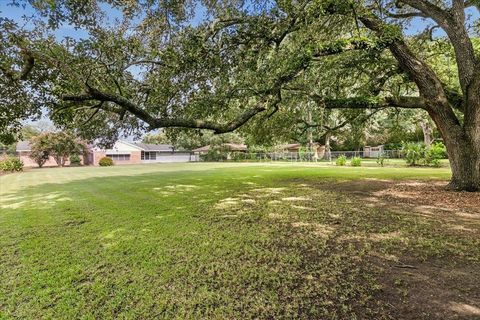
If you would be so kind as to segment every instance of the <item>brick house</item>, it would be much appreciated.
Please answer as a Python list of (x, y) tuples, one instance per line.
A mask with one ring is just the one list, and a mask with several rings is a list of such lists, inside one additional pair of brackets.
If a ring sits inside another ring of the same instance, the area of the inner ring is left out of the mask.
[[(32, 159), (29, 157), (31, 152), (31, 147), (28, 141), (19, 141), (16, 146), (16, 154), (24, 164), (25, 167), (36, 167), (38, 166), (36, 162)], [(57, 162), (55, 160), (52, 156), (50, 156), (43, 166), (46, 167), (58, 166)], [(87, 162), (85, 157), (80, 157), (81, 159), (81, 163), (84, 164), (88, 164), (88, 160)], [(70, 165), (70, 162), (68, 158), (64, 165)]]
[(176, 151), (172, 145), (164, 144), (154, 144), (134, 143), (120, 140), (115, 143), (111, 149), (107, 149), (93, 148), (89, 153), (89, 162), (95, 165), (98, 165), (98, 161), (103, 157), (108, 157), (112, 159), (115, 164), (130, 164), (153, 163), (163, 163), (184, 162), (188, 162), (192, 160), (190, 151)]
[[(96, 147), (91, 147), (87, 150), (86, 154), (81, 157), (82, 164), (89, 165), (98, 165), (99, 160), (104, 157), (108, 157), (112, 159), (116, 165), (127, 164), (156, 163), (183, 162), (188, 162), (192, 160), (190, 151), (176, 151), (173, 146), (164, 144), (153, 144), (135, 143), (119, 140), (113, 145), (111, 149), (104, 149)], [(17, 154), (26, 167), (34, 167), (38, 165), (29, 157), (31, 150), (28, 141), (19, 141), (16, 147)], [(43, 166), (58, 166), (52, 156)], [(67, 160), (66, 165), (71, 164)]]

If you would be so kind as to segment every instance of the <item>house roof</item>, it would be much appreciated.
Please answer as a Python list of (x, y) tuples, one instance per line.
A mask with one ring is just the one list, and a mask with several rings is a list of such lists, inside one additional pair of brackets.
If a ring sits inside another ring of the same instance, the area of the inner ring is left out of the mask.
[(172, 152), (174, 151), (174, 147), (172, 145), (164, 144), (152, 144), (138, 143), (134, 143), (132, 144), (140, 148), (144, 151), (147, 151)]
[[(302, 145), (299, 143), (294, 143), (290, 144), (280, 145), (275, 148), (278, 150), (298, 150), (300, 149)], [(322, 145), (316, 142), (311, 145), (312, 148), (318, 148), (322, 146)]]
[(24, 151), (31, 151), (31, 147), (29, 141), (18, 141), (16, 145), (16, 150), (17, 152)]
[(301, 146), (301, 144), (297, 143), (292, 143), (294, 144), (289, 144), (281, 145), (277, 148), (284, 150), (289, 149), (299, 149)]
[(206, 145), (208, 146), (205, 146), (198, 148), (192, 150), (192, 152), (206, 152), (210, 150), (210, 145)]
[[(154, 144), (136, 143), (132, 143), (124, 141), (121, 142), (123, 142), (136, 147), (144, 151), (150, 151), (167, 152), (171, 152), (175, 151), (173, 146), (172, 145), (164, 144)], [(27, 141), (19, 141), (16, 146), (16, 150), (17, 152), (22, 151), (31, 151), (31, 147), (29, 142)]]
[[(247, 150), (247, 146), (244, 144), (224, 143), (225, 144), (221, 144), (220, 146), (227, 149), (231, 151), (245, 151)], [(211, 146), (212, 145), (209, 145), (205, 146), (192, 150), (194, 152), (207, 152), (210, 150)]]

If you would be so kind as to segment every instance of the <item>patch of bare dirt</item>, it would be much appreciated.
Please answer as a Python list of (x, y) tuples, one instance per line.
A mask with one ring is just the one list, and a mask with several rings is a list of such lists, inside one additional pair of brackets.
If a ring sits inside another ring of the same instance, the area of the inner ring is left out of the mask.
[(480, 291), (478, 287), (478, 275), (480, 275), (480, 268), (479, 264), (458, 265), (453, 262), (439, 261), (429, 261), (419, 262), (409, 258), (404, 264), (390, 265), (382, 276), (381, 281), (383, 285), (379, 300), (388, 302), (394, 314), (398, 314), (398, 319), (437, 319), (442, 320), (465, 319), (480, 319)]
[(451, 217), (452, 212), (456, 215), (455, 219), (472, 219), (480, 222), (480, 193), (446, 191), (445, 188), (447, 182), (443, 181), (401, 181), (366, 179), (360, 180), (337, 183), (331, 183), (327, 185), (319, 185), (323, 189), (357, 196), (370, 206), (386, 206), (391, 209), (408, 207), (409, 211), (419, 212), (418, 213), (434, 215), (438, 218), (443, 217), (447, 214)]
[[(480, 263), (466, 259), (447, 257), (443, 259), (434, 258), (422, 259), (411, 256), (398, 256), (392, 259), (381, 257), (375, 262), (383, 271), (380, 280), (382, 287), (381, 293), (377, 298), (379, 304), (386, 305), (394, 319), (437, 319), (442, 320), (465, 319), (480, 319)], [(334, 183), (319, 183), (311, 187), (337, 192), (348, 195), (368, 207), (393, 211), (402, 214), (414, 215), (441, 223), (440, 232), (461, 238), (480, 239), (480, 193), (445, 191), (446, 181), (398, 181), (365, 179), (353, 181)], [(380, 235), (378, 241), (385, 240), (385, 236), (392, 237), (399, 236), (397, 232)], [(375, 242), (376, 234), (370, 234), (369, 240)]]

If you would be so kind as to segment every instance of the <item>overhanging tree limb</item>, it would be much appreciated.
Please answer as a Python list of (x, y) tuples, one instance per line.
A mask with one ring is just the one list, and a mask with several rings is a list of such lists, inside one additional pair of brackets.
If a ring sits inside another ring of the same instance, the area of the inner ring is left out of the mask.
[(395, 98), (393, 97), (382, 98), (372, 97), (360, 97), (340, 99), (322, 99), (322, 97), (310, 96), (313, 98), (319, 103), (323, 104), (325, 109), (383, 109), (389, 107), (412, 109), (425, 109), (424, 101), (419, 97), (408, 96)]
[(468, 88), (474, 77), (474, 71), (480, 63), (476, 57), (472, 43), (465, 25), (465, 4), (463, 0), (454, 0), (451, 9), (447, 11), (426, 0), (402, 0), (402, 2), (420, 11), (440, 25), (446, 32), (455, 50), (455, 56), (459, 72), (459, 78), (463, 93), (466, 95)]
[(119, 114), (125, 111), (129, 112), (149, 125), (151, 129), (171, 127), (177, 127), (203, 129), (213, 130), (217, 134), (230, 132), (240, 127), (256, 115), (268, 109), (268, 106), (279, 104), (278, 97), (267, 97), (262, 99), (253, 107), (245, 111), (229, 122), (222, 124), (216, 123), (211, 121), (195, 119), (175, 118), (160, 118), (154, 117), (134, 103), (123, 97), (102, 92), (99, 90), (88, 86), (88, 94), (76, 95), (66, 95), (61, 98), (65, 101), (81, 102), (92, 101), (113, 102), (122, 109), (116, 110), (111, 108), (105, 109), (105, 106), (101, 105), (98, 108)]
[(7, 68), (0, 65), (0, 69), (10, 80), (15, 81), (22, 80), (26, 80), (31, 71), (33, 70), (35, 62), (35, 59), (31, 52), (27, 49), (22, 48), (20, 51), (23, 57), (23, 62), (22, 69), (19, 71), (15, 71)]

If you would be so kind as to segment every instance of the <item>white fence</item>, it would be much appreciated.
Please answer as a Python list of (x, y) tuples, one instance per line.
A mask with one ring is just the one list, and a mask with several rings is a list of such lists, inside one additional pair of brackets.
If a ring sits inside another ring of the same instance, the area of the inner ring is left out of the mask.
[[(356, 157), (376, 159), (376, 157), (368, 157), (369, 153), (365, 153), (362, 151), (332, 151), (329, 158), (327, 155), (320, 159), (317, 154), (313, 152), (237, 152), (232, 152), (224, 155), (217, 159), (205, 158), (205, 155), (194, 155), (191, 157), (191, 161), (242, 161), (265, 162), (277, 161), (296, 162), (315, 162), (335, 159), (342, 155), (346, 156), (348, 158)], [(385, 158), (403, 158), (402, 151), (396, 150), (386, 150), (380, 155)]]

